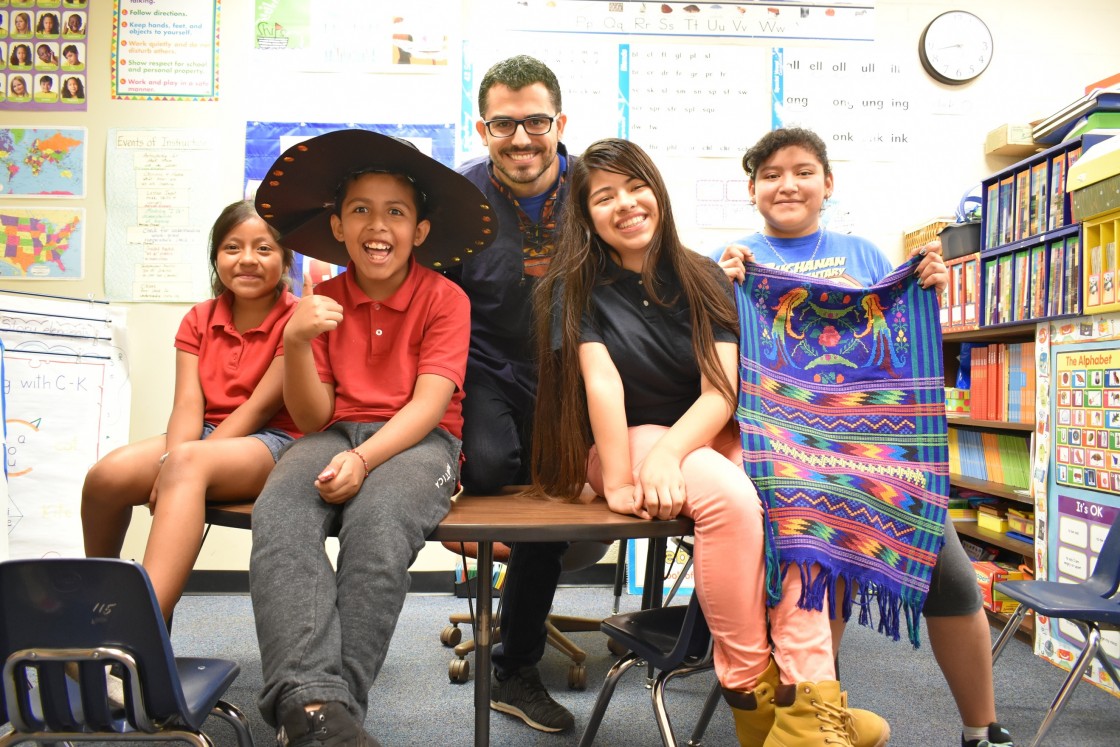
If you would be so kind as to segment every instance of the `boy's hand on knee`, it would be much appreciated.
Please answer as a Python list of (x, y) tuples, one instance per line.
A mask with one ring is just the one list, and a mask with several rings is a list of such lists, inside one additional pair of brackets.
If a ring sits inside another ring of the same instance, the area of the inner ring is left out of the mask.
[(345, 451), (336, 455), (322, 472), (316, 478), (315, 485), (324, 501), (331, 504), (339, 504), (344, 503), (354, 496), (359, 490), (366, 476), (363, 462), (351, 452)]

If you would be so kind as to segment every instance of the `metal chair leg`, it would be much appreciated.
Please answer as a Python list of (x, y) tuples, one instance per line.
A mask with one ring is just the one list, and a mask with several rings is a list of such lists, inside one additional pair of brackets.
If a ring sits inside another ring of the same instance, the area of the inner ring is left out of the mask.
[(1007, 643), (1014, 635), (1019, 628), (1029, 609), (1026, 605), (1020, 605), (1009, 619), (993, 644), (992, 653), (992, 661), (993, 665), (1005, 647)]
[(703, 737), (717, 706), (721, 699), (721, 688), (717, 678), (706, 699), (699, 718), (686, 747), (701, 747)]
[(1039, 747), (1046, 735), (1065, 706), (1070, 696), (1083, 676), (1089, 665), (1098, 654), (1100, 643), (1100, 631), (1094, 626), (1079, 625), (1086, 637), (1086, 645), (1057, 694), (1049, 710), (1044, 718), (1030, 747)]
[(612, 666), (607, 675), (579, 743), (579, 747), (591, 747), (610, 700), (622, 675), (633, 666), (642, 661), (631, 652), (622, 658)]
[(223, 700), (219, 700), (210, 713), (224, 720), (232, 726), (235, 731), (238, 747), (255, 747), (248, 721), (243, 712), (235, 706)]
[(670, 678), (667, 673), (662, 671), (655, 678), (651, 688), (651, 695), (655, 716), (664, 747), (676, 747), (675, 737), (673, 733), (672, 726), (664, 701), (664, 693), (667, 682)]
[(628, 541), (627, 539), (620, 539), (618, 549), (618, 557), (616, 561), (613, 593), (614, 591), (613, 614), (618, 614), (620, 606), (625, 577), (625, 571)]
[[(711, 670), (712, 666), (710, 660), (694, 665), (686, 666), (673, 670), (659, 672), (653, 683), (651, 695), (653, 707), (664, 747), (676, 747), (676, 742), (671, 723), (665, 703), (665, 691), (670, 681), (678, 677), (687, 677), (699, 672)], [(707, 701), (712, 696), (708, 695), (705, 702), (705, 711), (707, 708)], [(710, 719), (710, 713), (707, 718)]]

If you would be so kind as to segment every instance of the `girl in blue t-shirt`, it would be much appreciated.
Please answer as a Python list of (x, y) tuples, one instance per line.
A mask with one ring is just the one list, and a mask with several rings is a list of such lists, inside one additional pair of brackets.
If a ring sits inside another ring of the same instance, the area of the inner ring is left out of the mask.
[[(748, 178), (749, 195), (766, 224), (763, 230), (713, 254), (730, 277), (743, 280), (746, 262), (757, 262), (794, 272), (843, 281), (858, 287), (872, 286), (892, 270), (891, 263), (875, 245), (863, 238), (826, 231), (819, 223), (823, 202), (831, 196), (834, 182), (824, 142), (814, 132), (796, 127), (769, 132), (744, 154), (742, 164)], [(989, 627), (970, 564), (958, 540), (951, 520), (946, 521), (944, 546), (938, 558), (923, 611), (931, 644), (960, 712), (963, 721), (962, 747), (1010, 747), (1012, 740), (1006, 730), (997, 723), (991, 665)], [(942, 291), (949, 280), (937, 239), (910, 252), (923, 257), (916, 269), (922, 286)], [(832, 621), (834, 648), (838, 650), (846, 622), (839, 612)]]

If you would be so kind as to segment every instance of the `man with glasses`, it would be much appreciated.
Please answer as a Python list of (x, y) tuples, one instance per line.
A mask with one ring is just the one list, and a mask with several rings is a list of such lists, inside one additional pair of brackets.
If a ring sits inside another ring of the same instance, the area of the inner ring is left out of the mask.
[[(533, 360), (531, 295), (535, 284), (547, 269), (554, 245), (553, 236), (568, 189), (565, 176), (572, 158), (560, 141), (566, 122), (557, 78), (545, 64), (529, 56), (515, 56), (493, 65), (482, 78), (478, 98), (480, 118), (475, 127), (490, 152), (461, 166), (458, 170), (483, 191), (498, 217), (499, 233), (491, 247), (446, 273), (464, 289), (471, 301), (471, 341), (465, 382), (462, 485), (468, 493), (491, 493), (504, 486), (528, 483), (537, 370)], [(543, 655), (547, 637), (545, 626), (568, 543), (522, 543), (514, 545), (505, 583), (500, 623), (502, 643), (494, 649), (495, 676), (491, 708), (517, 716), (536, 729), (552, 733), (571, 729), (575, 720), (568, 710), (553, 700), (541, 683), (537, 665)]]

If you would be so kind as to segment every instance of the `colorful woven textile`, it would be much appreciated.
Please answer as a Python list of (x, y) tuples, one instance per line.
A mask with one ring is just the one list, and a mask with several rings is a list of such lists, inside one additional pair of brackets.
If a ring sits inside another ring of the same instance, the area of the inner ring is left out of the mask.
[[(860, 624), (871, 625), (871, 601), (878, 601), (879, 630), (898, 640), (903, 616), (911, 642), (918, 646), (920, 614), (943, 537), (949, 482), (941, 338), (936, 292), (921, 289), (914, 274), (915, 262), (907, 262), (872, 288), (860, 289), (751, 264), (744, 283), (736, 285), (741, 337), (741, 387), (736, 415), (743, 442), (745, 466), (767, 510), (767, 585), (771, 604), (780, 597), (780, 579), (792, 566), (805, 575), (813, 562), (823, 569), (813, 583), (805, 584), (799, 607), (818, 610), (839, 578), (860, 589)], [(842, 614), (849, 619), (852, 602), (849, 594)]]

